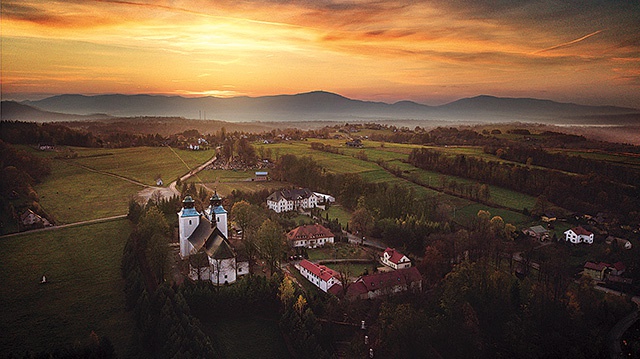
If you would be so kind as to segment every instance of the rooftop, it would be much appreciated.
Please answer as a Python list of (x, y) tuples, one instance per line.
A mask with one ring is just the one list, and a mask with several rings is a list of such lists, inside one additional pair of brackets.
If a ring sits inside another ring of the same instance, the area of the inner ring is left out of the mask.
[(312, 239), (333, 237), (334, 235), (330, 230), (323, 226), (319, 224), (314, 224), (312, 225), (306, 225), (297, 227), (287, 233), (288, 240)]

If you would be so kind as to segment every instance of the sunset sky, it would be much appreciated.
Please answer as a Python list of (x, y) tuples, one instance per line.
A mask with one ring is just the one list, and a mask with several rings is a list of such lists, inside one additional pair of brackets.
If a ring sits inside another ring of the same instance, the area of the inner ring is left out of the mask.
[(358, 99), (391, 102), (404, 99), (434, 105), (481, 94), (510, 97), (531, 97), (586, 104), (608, 104), (640, 108), (640, 2), (636, 0), (617, 1), (533, 0), (456, 1), (314, 0), (271, 1), (261, 0), (234, 1), (177, 0), (81, 1), (2, 0), (2, 99), (35, 99), (54, 94), (144, 93), (189, 96), (255, 96), (323, 90)]

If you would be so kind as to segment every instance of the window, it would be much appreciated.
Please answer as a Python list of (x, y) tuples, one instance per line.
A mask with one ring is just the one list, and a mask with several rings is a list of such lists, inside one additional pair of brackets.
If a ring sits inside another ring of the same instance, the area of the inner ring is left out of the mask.
[(224, 278), (227, 279), (227, 275), (225, 273)]
[(189, 225), (192, 225), (192, 220), (189, 220)]

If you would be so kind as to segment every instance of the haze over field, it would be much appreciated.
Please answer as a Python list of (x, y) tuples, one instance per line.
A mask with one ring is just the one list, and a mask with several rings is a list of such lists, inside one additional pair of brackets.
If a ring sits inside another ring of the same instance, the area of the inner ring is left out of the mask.
[(402, 1), (215, 1), (78, 1), (53, 2), (8, 0), (2, 2), (2, 100), (33, 100), (64, 93), (95, 94), (158, 94), (194, 97), (209, 95), (225, 97), (293, 94), (319, 90), (337, 93), (352, 99), (393, 103), (401, 99), (428, 105), (441, 105), (458, 99), (480, 95), (538, 98), (589, 105), (610, 105), (640, 109), (640, 3), (633, 1), (479, 1), (462, 2), (440, 1), (424, 2)]

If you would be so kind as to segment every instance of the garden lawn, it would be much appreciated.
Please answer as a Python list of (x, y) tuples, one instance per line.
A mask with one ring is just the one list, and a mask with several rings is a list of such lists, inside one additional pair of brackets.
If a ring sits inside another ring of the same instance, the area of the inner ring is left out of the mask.
[(351, 219), (351, 213), (346, 210), (342, 206), (334, 204), (330, 206), (328, 210), (322, 212), (321, 216), (326, 218), (327, 214), (330, 221), (337, 218), (340, 225), (344, 229), (347, 224)]
[[(107, 336), (112, 342), (119, 357), (131, 356), (134, 323), (130, 313), (125, 311), (123, 287), (124, 282), (120, 274), (121, 258), (125, 242), (130, 232), (130, 224), (126, 219), (109, 222), (36, 233), (28, 233), (0, 240), (2, 247), (0, 254), (0, 302), (3, 306), (0, 315), (0, 357), (14, 353), (20, 356), (28, 350), (33, 352), (48, 351), (78, 343), (85, 343), (93, 330), (100, 337)], [(43, 274), (47, 277), (48, 283), (40, 284)]]

